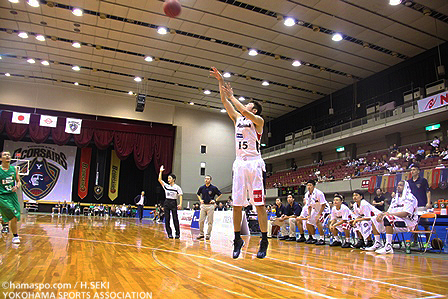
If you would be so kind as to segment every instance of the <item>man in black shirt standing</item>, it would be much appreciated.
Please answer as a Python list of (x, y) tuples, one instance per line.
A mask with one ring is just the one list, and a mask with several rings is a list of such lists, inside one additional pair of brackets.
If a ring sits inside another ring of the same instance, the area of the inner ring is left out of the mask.
[[(283, 240), (292, 241), (296, 241), (296, 218), (301, 215), (302, 208), (298, 203), (294, 201), (294, 197), (290, 194), (287, 198), (288, 203), (284, 209), (284, 213), (279, 220), (282, 221), (282, 237), (278, 239)], [(289, 223), (289, 236), (287, 235), (286, 230), (286, 224)]]
[(385, 197), (382, 192), (381, 188), (377, 188), (376, 191), (376, 195), (373, 200), (372, 205), (376, 207), (379, 210), (383, 212), (384, 212), (384, 206), (386, 198)]
[[(411, 169), (412, 178), (407, 181), (411, 190), (411, 193), (417, 198), (418, 204), (417, 210), (420, 214), (425, 211), (429, 208), (431, 208), (431, 197), (430, 188), (428, 182), (425, 178), (419, 176), (420, 172), (420, 168), (418, 164), (415, 164)], [(425, 230), (429, 230), (429, 223), (427, 226), (423, 225)], [(418, 241), (417, 240), (417, 234), (414, 234), (414, 242)], [(429, 239), (429, 233), (425, 236)]]
[(207, 234), (205, 237), (206, 240), (209, 240), (211, 234), (213, 222), (213, 218), (215, 206), (215, 202), (214, 197), (218, 194), (217, 201), (221, 197), (221, 193), (219, 189), (215, 186), (211, 184), (212, 177), (209, 175), (205, 175), (205, 185), (201, 186), (198, 190), (197, 195), (199, 200), (201, 204), (200, 213), (199, 225), (200, 233), (197, 239), (204, 239), (204, 223), (206, 218), (208, 218), (208, 229)]

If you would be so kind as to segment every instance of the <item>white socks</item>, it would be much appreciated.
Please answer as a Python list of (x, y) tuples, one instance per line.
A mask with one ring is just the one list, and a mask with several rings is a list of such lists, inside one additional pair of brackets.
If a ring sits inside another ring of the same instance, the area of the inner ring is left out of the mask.
[(390, 244), (392, 243), (393, 235), (394, 234), (386, 234), (386, 244)]
[(381, 243), (381, 239), (380, 235), (374, 235), (375, 241), (376, 242)]

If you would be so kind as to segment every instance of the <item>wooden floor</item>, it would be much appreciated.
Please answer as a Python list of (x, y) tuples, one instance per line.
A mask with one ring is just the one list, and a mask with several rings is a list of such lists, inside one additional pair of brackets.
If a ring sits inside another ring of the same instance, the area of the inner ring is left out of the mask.
[[(10, 236), (0, 241), (0, 277), (2, 298), (19, 298), (11, 295), (3, 296), (4, 292), (39, 292), (33, 285), (25, 290), (15, 284), (47, 283), (40, 292), (55, 292), (57, 298), (260, 298), (444, 298), (448, 293), (448, 261), (445, 255), (397, 254), (382, 256), (353, 249), (321, 247), (271, 239), (267, 258), (260, 260), (255, 257), (260, 237), (243, 237), (246, 242), (242, 256), (236, 260), (231, 259), (232, 236), (213, 235), (210, 241), (195, 241), (198, 230), (182, 229), (181, 240), (166, 239), (163, 225), (145, 221), (141, 225), (133, 219), (102, 219), (93, 217), (71, 216), (28, 215), (20, 224), (21, 245), (12, 245)], [(91, 282), (102, 282), (108, 283), (95, 285)]]

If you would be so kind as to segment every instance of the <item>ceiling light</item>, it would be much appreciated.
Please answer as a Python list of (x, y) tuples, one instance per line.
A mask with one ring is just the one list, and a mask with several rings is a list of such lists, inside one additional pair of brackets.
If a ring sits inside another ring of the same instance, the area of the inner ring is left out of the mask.
[(24, 38), (28, 38), (28, 34), (25, 32), (20, 32), (18, 35), (19, 37)]
[(284, 20), (284, 25), (290, 27), (294, 25), (295, 25), (296, 22), (295, 19), (289, 17)]
[(297, 67), (301, 65), (301, 62), (299, 60), (295, 60), (294, 62), (293, 60), (292, 66)]
[(245, 98), (241, 96), (239, 97), (239, 101), (245, 101)]
[(226, 113), (226, 109), (221, 109), (220, 112), (222, 113)]
[(157, 31), (159, 34), (163, 35), (167, 34), (167, 29), (164, 27), (159, 27)]
[(19, 1), (17, 0), (9, 0), (9, 2), (14, 3), (19, 3)]
[(0, 57), (0, 61), (2, 59), (1, 55)]
[(10, 73), (5, 73), (5, 76), (9, 77), (10, 75), (11, 77)]
[(72, 70), (76, 71), (80, 71), (80, 67), (75, 65), (76, 66), (72, 66)]
[(39, 35), (41, 34), (35, 36), (36, 40), (41, 41), (45, 41), (45, 36), (43, 35)]
[(82, 16), (83, 14), (83, 10), (79, 8), (74, 8), (72, 11), (73, 15), (78, 16)]
[(76, 48), (80, 48), (81, 46), (82, 45), (78, 42), (74, 42), (73, 41), (72, 46)]
[(47, 60), (43, 60), (42, 62), (41, 60), (41, 64), (47, 66), (49, 65), (49, 62)]
[(146, 56), (145, 59), (145, 61), (150, 62), (154, 61), (152, 60), (154, 59), (150, 56)]
[(223, 77), (228, 78), (232, 77), (230, 76), (232, 75), (228, 72), (224, 72)]
[(142, 80), (142, 78), (140, 77), (136, 77), (135, 76), (134, 81), (139, 82), (143, 81)]
[(267, 81), (263, 81), (262, 84), (264, 86), (269, 86), (269, 82)]
[(335, 33), (334, 35), (333, 33), (332, 40), (337, 42), (342, 40), (343, 38), (343, 36), (339, 33)]
[(133, 91), (129, 91), (128, 93), (129, 95), (133, 95)]
[(395, 6), (400, 4), (401, 2), (401, 0), (389, 0), (389, 5)]
[(248, 54), (251, 56), (255, 56), (258, 55), (258, 52), (254, 49), (250, 49)]
[(204, 94), (209, 95), (211, 94), (211, 91), (209, 90), (204, 90)]
[(194, 102), (189, 102), (190, 105), (194, 105)]
[(35, 63), (35, 60), (31, 58), (27, 60), (28, 63), (33, 64)]
[(78, 82), (74, 82), (74, 85), (78, 86), (80, 84)]
[(35, 7), (39, 7), (40, 5), (38, 0), (28, 0), (27, 2), (30, 6)]

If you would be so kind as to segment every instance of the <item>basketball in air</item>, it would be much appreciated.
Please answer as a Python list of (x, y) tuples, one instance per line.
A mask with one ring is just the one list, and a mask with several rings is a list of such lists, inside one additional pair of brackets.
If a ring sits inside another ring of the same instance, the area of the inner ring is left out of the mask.
[(164, 12), (168, 17), (173, 18), (174, 18), (180, 15), (181, 11), (181, 4), (176, 0), (166, 0), (163, 5), (163, 8)]

